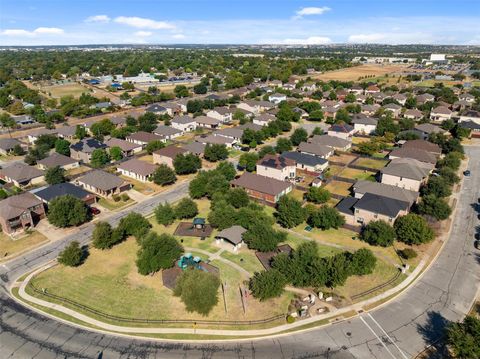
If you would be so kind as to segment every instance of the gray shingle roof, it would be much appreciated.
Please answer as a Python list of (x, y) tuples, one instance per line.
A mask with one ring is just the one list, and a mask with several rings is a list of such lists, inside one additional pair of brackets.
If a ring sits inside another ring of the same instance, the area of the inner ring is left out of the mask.
[(20, 162), (17, 162), (13, 164), (0, 170), (0, 175), (3, 177), (7, 177), (12, 179), (18, 182), (23, 182), (30, 181), (31, 179), (39, 177), (44, 175), (44, 172), (34, 167), (25, 164)]
[(282, 157), (288, 158), (294, 160), (295, 162), (309, 166), (312, 166), (323, 165), (328, 162), (326, 159), (316, 156), (304, 153), (298, 152), (290, 151), (288, 152), (284, 152), (282, 153)]
[(120, 187), (125, 181), (119, 177), (110, 173), (100, 170), (95, 170), (90, 172), (89, 172), (78, 180), (80, 182), (101, 190), (108, 191)]
[(236, 245), (242, 242), (243, 238), (242, 237), (244, 232), (245, 234), (246, 230), (246, 229), (241, 226), (237, 225), (235, 225), (231, 227), (223, 230), (217, 233), (216, 238), (223, 238)]
[(52, 153), (50, 156), (36, 162), (39, 164), (44, 166), (48, 168), (58, 166), (62, 167), (66, 165), (72, 164), (78, 162), (78, 161), (64, 155), (57, 153)]
[(24, 192), (24, 193), (10, 197), (1, 201), (0, 202), (0, 216), (6, 220), (18, 217), (26, 210), (35, 206), (42, 204), (42, 201), (29, 192)]
[(358, 180), (353, 187), (353, 191), (356, 193), (363, 194), (370, 193), (403, 201), (407, 201), (411, 204), (415, 202), (419, 196), (419, 192), (404, 189), (400, 187), (390, 185), (382, 183), (369, 181), (365, 180)]
[(394, 218), (398, 215), (401, 210), (407, 210), (411, 205), (407, 202), (370, 193), (366, 193), (363, 197), (356, 202), (353, 206), (356, 209), (360, 209)]

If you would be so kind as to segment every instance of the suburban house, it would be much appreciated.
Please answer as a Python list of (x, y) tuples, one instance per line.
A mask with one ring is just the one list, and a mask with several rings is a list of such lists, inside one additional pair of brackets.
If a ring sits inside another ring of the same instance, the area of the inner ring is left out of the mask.
[(346, 140), (351, 140), (352, 137), (355, 132), (355, 130), (353, 126), (346, 124), (333, 124), (328, 130), (328, 135), (331, 136)]
[(460, 101), (464, 101), (471, 104), (475, 103), (475, 96), (472, 95), (468, 93), (463, 93), (458, 96)]
[(212, 133), (215, 136), (219, 136), (226, 137), (232, 139), (236, 141), (240, 141), (242, 137), (244, 129), (238, 127), (233, 127), (221, 129)]
[(167, 108), (157, 103), (155, 104), (150, 105), (144, 110), (147, 112), (153, 113), (159, 115), (168, 113), (167, 112)]
[(233, 247), (233, 251), (236, 252), (242, 246), (243, 242), (243, 235), (247, 230), (241, 226), (237, 225), (233, 226), (225, 229), (217, 233), (215, 237), (217, 244), (223, 243), (225, 241), (229, 242)]
[(253, 113), (257, 115), (265, 111), (272, 109), (274, 106), (274, 104), (268, 101), (249, 100), (245, 100), (237, 105), (237, 108), (243, 109)]
[(416, 97), (418, 105), (419, 104), (424, 104), (428, 102), (432, 102), (435, 101), (435, 96), (428, 93), (426, 93), (424, 94), (419, 95)]
[(238, 143), (238, 140), (234, 139), (234, 138), (218, 135), (212, 135), (212, 134), (205, 137), (198, 137), (197, 136), (196, 141), (201, 143), (205, 145), (210, 144), (219, 144), (224, 145), (228, 148), (232, 148), (234, 145)]
[(364, 92), (366, 93), (364, 94), (375, 94), (380, 92), (380, 88), (377, 86), (375, 85), (371, 85), (367, 87)]
[(338, 137), (327, 135), (314, 135), (313, 137), (308, 139), (307, 142), (310, 143), (326, 146), (333, 148), (335, 150), (346, 151), (351, 148), (352, 144), (351, 141), (345, 140)]
[(388, 165), (380, 170), (381, 176), (381, 183), (396, 186), (413, 191), (419, 191), (420, 187), (425, 183), (429, 175), (434, 168), (434, 165), (425, 163), (411, 158), (398, 158), (390, 161)]
[(32, 185), (38, 184), (44, 181), (44, 172), (36, 168), (21, 162), (16, 162), (6, 167), (0, 169), (0, 179), (8, 183), (12, 183), (18, 187), (26, 187)]
[(436, 108), (432, 109), (430, 115), (430, 119), (435, 122), (442, 122), (448, 119), (451, 119), (452, 115), (452, 111), (450, 109), (445, 106), (437, 106)]
[(404, 118), (411, 119), (415, 121), (417, 121), (424, 117), (423, 112), (417, 109), (408, 109), (404, 112), (403, 116)]
[(334, 149), (331, 147), (313, 142), (301, 142), (297, 148), (297, 151), (301, 153), (312, 155), (316, 156), (320, 158), (327, 159), (334, 153)]
[(68, 195), (75, 197), (83, 201), (87, 205), (93, 205), (96, 201), (96, 196), (80, 187), (68, 182), (64, 183), (61, 183), (49, 186), (33, 193), (34, 195), (46, 204), (47, 204), (52, 200), (56, 198), (61, 196)]
[(358, 132), (364, 134), (372, 134), (375, 132), (378, 121), (376, 118), (369, 117), (364, 115), (360, 115), (362, 116), (356, 116), (352, 119), (352, 123), (354, 126), (354, 132)]
[(94, 170), (89, 172), (85, 175), (75, 180), (75, 183), (81, 186), (86, 190), (96, 194), (102, 197), (109, 197), (127, 190), (131, 189), (131, 184), (125, 181), (121, 178), (113, 174), (100, 170)]
[(367, 104), (365, 104), (361, 106), (361, 113), (366, 115), (371, 116), (375, 115), (375, 114), (380, 107), (379, 105), (375, 104), (371, 105)]
[(114, 138), (110, 138), (109, 140), (105, 141), (105, 143), (109, 149), (113, 148), (114, 147), (118, 147), (121, 149), (123, 157), (130, 157), (137, 153), (139, 153), (142, 149), (142, 145), (136, 144), (122, 139)]
[(153, 153), (153, 163), (156, 164), (165, 164), (172, 168), (174, 167), (173, 163), (176, 157), (181, 154), (185, 154), (189, 152), (185, 149), (174, 145), (170, 145), (158, 150), (154, 152)]
[(280, 155), (283, 157), (295, 161), (297, 170), (302, 170), (302, 171), (314, 174), (318, 174), (325, 170), (328, 166), (328, 161), (325, 159), (317, 156), (299, 152), (291, 151), (288, 152), (284, 152)]
[(278, 104), (283, 101), (285, 101), (287, 100), (287, 96), (284, 94), (278, 93), (274, 93), (270, 95), (269, 94), (268, 101), (274, 103), (274, 104)]
[(179, 146), (188, 152), (198, 156), (201, 157), (204, 155), (204, 152), (206, 145), (196, 141), (194, 142), (189, 143)]
[(21, 146), (21, 142), (16, 139), (12, 138), (1, 138), (0, 141), (0, 154), (3, 155), (9, 155), (13, 150), (16, 146)]
[(415, 128), (411, 131), (419, 135), (420, 138), (425, 140), (428, 139), (431, 134), (438, 134), (436, 133), (446, 134), (446, 131), (444, 130), (440, 127), (439, 126), (428, 123), (422, 123), (424, 124), (419, 124), (415, 126)]
[(211, 129), (215, 129), (219, 127), (220, 126), (222, 122), (218, 119), (206, 116), (199, 116), (194, 118), (197, 124), (197, 127), (199, 127)]
[(246, 171), (245, 173), (230, 182), (233, 187), (243, 188), (250, 197), (267, 203), (272, 205), (276, 203), (280, 197), (290, 192), (293, 188), (292, 182), (282, 181), (276, 179), (255, 174)]
[(256, 171), (258, 175), (264, 176), (277, 179), (283, 181), (294, 180), (296, 176), (296, 164), (294, 160), (284, 157), (283, 157), (278, 154), (267, 154), (261, 159), (257, 162), (256, 167)]
[(384, 111), (390, 111), (392, 114), (394, 118), (396, 118), (400, 117), (402, 106), (399, 105), (394, 103), (391, 103), (384, 106), (382, 107), (386, 110)]
[(172, 127), (163, 125), (158, 125), (156, 129), (153, 132), (153, 134), (163, 137), (165, 140), (169, 140), (173, 139), (182, 135), (184, 133), (180, 130)]
[(382, 220), (392, 225), (397, 218), (408, 213), (410, 206), (408, 202), (371, 193), (365, 193), (360, 199), (353, 197), (346, 197), (335, 206), (337, 210), (344, 215), (347, 224), (352, 225), (366, 225), (372, 221)]
[(276, 118), (274, 115), (266, 113), (262, 114), (253, 118), (253, 123), (260, 126), (266, 126), (271, 122), (277, 119)]
[(106, 149), (107, 145), (93, 138), (86, 138), (74, 144), (70, 145), (70, 150), (71, 154), (69, 155), (74, 159), (88, 164), (91, 160), (91, 156), (94, 150), (99, 149)]
[(407, 96), (401, 93), (397, 93), (393, 95), (392, 98), (393, 99), (399, 103), (400, 105), (404, 106), (406, 102), (407, 98)]
[(49, 156), (41, 160), (37, 161), (38, 167), (43, 170), (54, 167), (58, 166), (63, 169), (67, 170), (80, 167), (79, 161), (67, 156), (54, 152)]
[(168, 102), (166, 103), (162, 103), (162, 108), (163, 106), (166, 110), (166, 113), (170, 116), (176, 116), (182, 113), (182, 108), (179, 104), (172, 102)]
[(224, 107), (216, 107), (213, 109), (208, 111), (206, 114), (209, 117), (214, 118), (222, 122), (223, 123), (229, 123), (232, 121), (233, 115), (234, 110), (231, 109), (227, 107), (223, 106)]
[(12, 196), (0, 201), (0, 222), (3, 232), (7, 234), (13, 234), (13, 233), (34, 227), (39, 220), (45, 217), (45, 210), (42, 201), (29, 192), (25, 192), (18, 195)]
[(151, 133), (143, 131), (139, 131), (139, 132), (134, 133), (127, 137), (126, 141), (142, 146), (142, 148), (146, 147), (146, 145), (150, 142), (154, 141), (158, 141), (165, 142), (166, 140), (161, 136)]
[(413, 191), (399, 187), (377, 182), (374, 182), (366, 180), (358, 180), (353, 186), (354, 197), (359, 199), (363, 197), (366, 193), (370, 193), (398, 200), (407, 202), (411, 205), (416, 202), (419, 197), (419, 191)]
[(171, 127), (175, 129), (179, 130), (183, 132), (190, 132), (195, 130), (197, 126), (196, 120), (189, 116), (175, 116), (171, 121)]
[(76, 126), (61, 126), (56, 129), (58, 137), (69, 140), (71, 140), (75, 138), (76, 130)]
[(126, 161), (121, 163), (117, 166), (117, 170), (123, 175), (143, 182), (148, 182), (158, 166), (135, 158)]
[(465, 122), (472, 121), (478, 124), (480, 124), (480, 111), (470, 110), (461, 114), (459, 118), (459, 122)]
[[(438, 157), (442, 154), (442, 150), (439, 145), (436, 144), (425, 140), (419, 139), (417, 140), (410, 140), (405, 142), (402, 146), (402, 148), (416, 149), (419, 150), (426, 151), (433, 154)], [(430, 125), (433, 126), (435, 125)]]
[(435, 165), (437, 161), (437, 156), (434, 154), (418, 148), (410, 147), (400, 147), (402, 148), (395, 149), (390, 152), (388, 158), (392, 160), (401, 158), (408, 159), (414, 159), (421, 162), (429, 164)]

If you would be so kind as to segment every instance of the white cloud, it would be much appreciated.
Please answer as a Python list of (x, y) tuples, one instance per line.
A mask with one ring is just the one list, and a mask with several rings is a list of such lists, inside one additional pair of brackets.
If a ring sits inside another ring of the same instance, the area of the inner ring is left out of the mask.
[(423, 44), (446, 43), (450, 43), (455, 42), (455, 37), (441, 36), (441, 37), (425, 32), (386, 32), (384, 33), (367, 33), (350, 35), (347, 40), (350, 43), (372, 43), (396, 45), (401, 44)]
[(173, 29), (176, 27), (172, 24), (164, 21), (158, 21), (150, 19), (137, 17), (131, 17), (119, 16), (113, 20), (118, 23), (137, 28), (146, 29), (152, 29), (156, 30), (165, 29)]
[(355, 43), (373, 43), (378, 42), (384, 39), (385, 39), (386, 35), (385, 34), (377, 33), (372, 33), (370, 34), (364, 34), (350, 35), (348, 38), (348, 42)]
[(181, 34), (176, 34), (171, 37), (174, 39), (185, 39), (186, 37), (185, 35)]
[(149, 31), (138, 31), (134, 33), (135, 36), (140, 37), (148, 37), (153, 35), (153, 33)]
[(297, 11), (296, 12), (296, 16), (295, 14), (294, 19), (298, 19), (304, 17), (302, 16), (321, 15), (331, 10), (329, 7), (304, 7)]
[(326, 37), (316, 36), (312, 36), (304, 39), (286, 39), (282, 42), (285, 44), (298, 45), (323, 45), (328, 44), (332, 42), (330, 38)]
[(84, 22), (89, 23), (107, 23), (111, 20), (109, 16), (105, 15), (93, 15), (95, 16), (91, 16), (85, 19)]
[(30, 31), (23, 29), (7, 29), (3, 31), (0, 33), (1, 35), (10, 36), (16, 36), (33, 37), (39, 35), (59, 35), (64, 33), (64, 30), (59, 28), (51, 27), (40, 27), (32, 31)]

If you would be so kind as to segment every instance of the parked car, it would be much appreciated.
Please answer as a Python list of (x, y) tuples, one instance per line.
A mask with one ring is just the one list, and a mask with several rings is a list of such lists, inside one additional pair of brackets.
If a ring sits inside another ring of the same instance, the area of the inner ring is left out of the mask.
[(98, 208), (94, 207), (90, 207), (90, 210), (93, 215), (99, 215), (101, 212)]

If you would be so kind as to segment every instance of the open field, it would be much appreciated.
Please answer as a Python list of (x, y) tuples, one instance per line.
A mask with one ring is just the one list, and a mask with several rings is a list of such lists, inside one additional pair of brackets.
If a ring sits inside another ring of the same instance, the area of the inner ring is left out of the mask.
[(76, 98), (80, 97), (81, 93), (91, 93), (90, 89), (87, 88), (79, 84), (75, 83), (60, 85), (47, 86), (39, 87), (40, 91), (44, 92), (48, 94), (53, 98), (57, 98), (58, 99), (65, 96), (72, 96)]
[(37, 231), (33, 231), (32, 233), (23, 235), (17, 239), (13, 239), (9, 236), (4, 233), (0, 233), (0, 262), (4, 256), (5, 257), (10, 256), (46, 242), (49, 240), (46, 237)]
[(383, 76), (383, 75), (399, 71), (406, 67), (402, 65), (387, 64), (389, 65), (366, 64), (348, 68), (332, 71), (327, 72), (317, 75), (310, 76), (316, 80), (328, 81), (332, 80), (347, 81), (355, 81), (359, 80), (359, 78), (367, 76)]
[(348, 196), (350, 194), (350, 190), (349, 190), (352, 185), (353, 184), (345, 182), (337, 181), (333, 180), (324, 187), (326, 189), (330, 192), (336, 194), (344, 196)]

